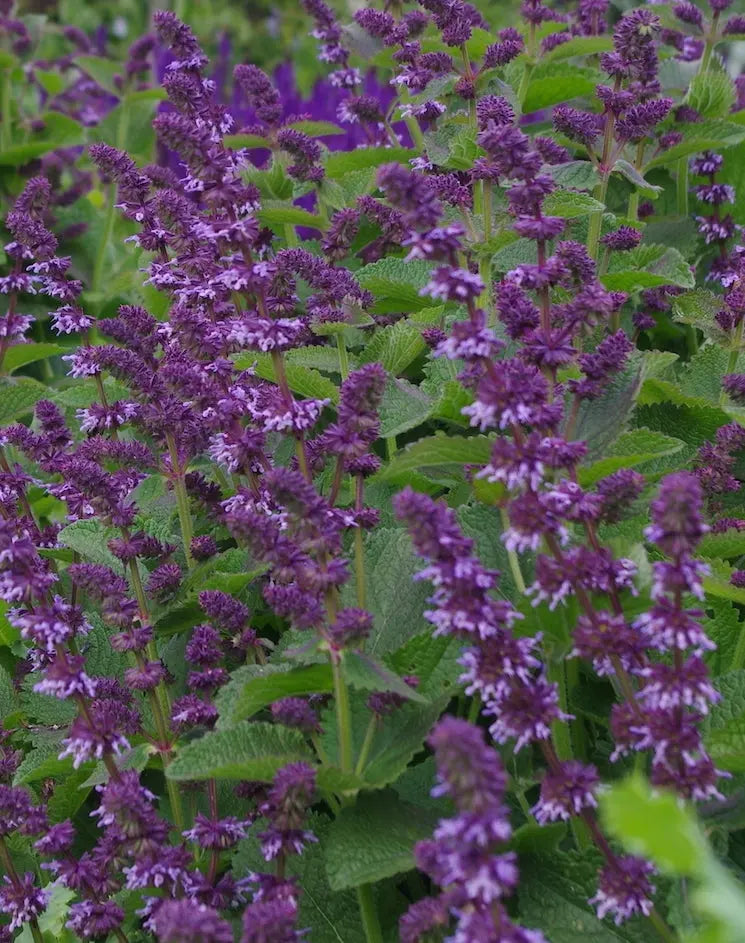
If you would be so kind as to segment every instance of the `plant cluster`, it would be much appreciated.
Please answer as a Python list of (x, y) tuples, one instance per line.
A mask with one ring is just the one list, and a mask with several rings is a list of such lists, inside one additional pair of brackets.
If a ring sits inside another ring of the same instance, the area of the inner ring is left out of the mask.
[(100, 37), (72, 27), (52, 40), (7, 0), (0, 4), (0, 184), (7, 199), (0, 324), (0, 941), (107, 940), (173, 943), (578, 943), (585, 941), (736, 943), (745, 919), (745, 737), (745, 247), (745, 85), (733, 73), (745, 21), (728, 0), (617, 9), (604, 0), (549, 5), (525, 0), (507, 27), (465, 0), (434, 0), (340, 15), (322, 0), (302, 0), (325, 80), (309, 103), (287, 90), (287, 73), (240, 62), (225, 76), (226, 49), (214, 70), (190, 26), (165, 10), (119, 61)]

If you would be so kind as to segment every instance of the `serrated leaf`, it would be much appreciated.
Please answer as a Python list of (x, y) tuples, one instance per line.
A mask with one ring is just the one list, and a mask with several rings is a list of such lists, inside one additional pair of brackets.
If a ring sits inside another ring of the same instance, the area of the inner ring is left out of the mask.
[(82, 784), (88, 777), (90, 768), (87, 763), (76, 770), (72, 769), (65, 779), (57, 783), (53, 793), (47, 803), (47, 810), (50, 820), (53, 824), (72, 818), (84, 803), (89, 793), (88, 789), (82, 788)]
[(430, 705), (422, 705), (407, 703), (398, 708), (393, 717), (386, 719), (381, 729), (377, 732), (363, 774), (367, 784), (376, 788), (381, 788), (396, 781), (422, 747), (425, 739), (445, 706), (449, 698), (442, 698)]
[(399, 147), (379, 147), (358, 148), (352, 151), (337, 151), (329, 153), (326, 158), (325, 165), (326, 175), (331, 178), (338, 178), (349, 172), (396, 162), (407, 165), (410, 159), (419, 155), (416, 150)]
[(218, 693), (216, 704), (220, 713), (221, 729), (250, 718), (265, 707), (277, 700), (290, 696), (301, 696), (319, 693), (330, 693), (333, 689), (333, 680), (330, 664), (315, 664), (296, 667), (288, 664), (244, 665), (231, 674), (231, 679)]
[[(367, 652), (378, 657), (398, 648), (411, 637), (427, 629), (428, 624), (423, 616), (429, 589), (423, 583), (414, 581), (414, 576), (422, 567), (421, 562), (414, 554), (408, 534), (402, 527), (377, 527), (365, 536), (364, 552), (368, 594), (367, 607), (374, 617), (372, 633), (366, 645)], [(349, 587), (350, 598), (343, 597), (346, 605), (355, 605), (353, 589)]]
[(614, 377), (601, 396), (593, 400), (584, 401), (580, 407), (575, 428), (575, 438), (587, 442), (589, 460), (599, 460), (606, 453), (608, 448), (624, 430), (633, 410), (635, 401), (641, 385), (643, 370), (641, 362), (634, 357), (623, 371)]
[(739, 669), (728, 672), (717, 678), (715, 684), (721, 695), (721, 700), (713, 706), (704, 724), (704, 739), (708, 752), (717, 767), (733, 773), (745, 773), (745, 670)]
[(460, 436), (443, 436), (439, 435), (420, 439), (396, 454), (389, 464), (376, 475), (377, 480), (396, 482), (405, 482), (409, 475), (416, 472), (424, 473), (444, 470), (461, 475), (464, 465), (484, 465), (489, 461), (492, 443), (490, 439), (482, 435), (468, 437)]
[(608, 455), (588, 467), (579, 469), (579, 481), (583, 487), (588, 487), (604, 477), (622, 468), (633, 467), (660, 457), (677, 453), (684, 447), (684, 443), (680, 440), (646, 428), (637, 428), (621, 435), (610, 447)]
[(362, 352), (360, 359), (362, 363), (378, 362), (390, 373), (396, 376), (402, 372), (427, 349), (421, 334), (421, 329), (404, 318), (389, 326), (376, 330)]
[[(285, 369), (289, 386), (293, 391), (305, 397), (327, 399), (334, 403), (338, 402), (339, 396), (338, 387), (330, 380), (316, 370), (294, 363), (286, 362)], [(275, 381), (275, 373), (270, 354), (247, 352), (234, 356), (234, 361), (239, 369), (247, 369), (254, 367), (257, 375), (264, 379)]]
[(521, 876), (519, 888), (519, 903), (522, 926), (544, 930), (551, 943), (650, 943), (649, 928), (646, 922), (638, 918), (627, 921), (616, 927), (609, 918), (600, 922), (588, 901), (597, 889), (597, 870), (605, 862), (598, 852), (592, 851), (582, 854), (574, 852), (527, 856), (521, 860)]
[(630, 852), (650, 860), (663, 872), (679, 876), (691, 876), (699, 874), (708, 857), (708, 848), (690, 808), (684, 805), (678, 796), (671, 792), (653, 790), (641, 776), (635, 776), (615, 785), (600, 795), (601, 818), (608, 832), (621, 841)]
[(413, 849), (416, 843), (430, 835), (438, 817), (418, 806), (402, 801), (391, 789), (380, 793), (361, 795), (354, 806), (342, 810), (331, 826), (323, 848), (326, 871), (331, 889), (336, 891), (376, 882), (415, 868)]
[(26, 752), (14, 775), (13, 785), (18, 785), (35, 782), (48, 778), (58, 778), (68, 775), (72, 770), (72, 757), (66, 757), (60, 760), (59, 755), (62, 750), (61, 742), (64, 732), (50, 732), (48, 736), (38, 738), (32, 748)]
[[(339, 355), (335, 348), (317, 345), (290, 350), (286, 354), (286, 363), (313, 369), (326, 373), (340, 374)], [(356, 369), (359, 365), (359, 359), (349, 351), (347, 353), (350, 369)]]
[(222, 139), (226, 147), (234, 149), (241, 149), (246, 148), (250, 149), (257, 148), (263, 148), (270, 149), (271, 145), (268, 139), (262, 135), (255, 133), (238, 133), (240, 134), (227, 135)]
[(559, 164), (546, 166), (543, 170), (552, 177), (559, 186), (581, 190), (593, 190), (598, 180), (597, 170), (590, 161), (574, 160)]
[(574, 57), (583, 57), (609, 51), (613, 48), (610, 37), (603, 36), (574, 37), (567, 42), (557, 46), (543, 54), (543, 60), (550, 62), (555, 62)]
[(429, 698), (438, 697), (456, 689), (458, 680), (463, 670), (458, 661), (462, 648), (460, 641), (444, 636), (433, 637), (430, 631), (426, 631), (410, 639), (394, 653), (388, 657), (388, 661), (399, 676), (415, 676), (419, 683), (417, 690)]
[(604, 204), (585, 193), (569, 190), (557, 189), (547, 196), (543, 204), (542, 210), (546, 215), (567, 218), (574, 218), (588, 215), (604, 210)]
[(705, 118), (721, 118), (729, 113), (736, 98), (736, 91), (734, 83), (727, 71), (710, 69), (705, 71), (698, 71), (691, 80), (686, 98), (686, 104)]
[(244, 723), (226, 730), (212, 731), (183, 746), (167, 768), (168, 777), (175, 780), (234, 779), (244, 779), (268, 782), (272, 780), (278, 769), (290, 763), (311, 760), (311, 754), (300, 731), (258, 721)]
[(47, 395), (47, 388), (37, 381), (27, 377), (17, 378), (0, 378), (0, 427), (31, 412), (36, 403)]
[[(295, 878), (299, 887), (299, 905), (298, 926), (310, 929), (309, 939), (314, 943), (367, 943), (360, 917), (359, 908), (354, 891), (333, 892), (329, 887), (324, 864), (324, 847), (332, 822), (327, 816), (311, 813), (306, 826), (318, 838), (317, 842), (307, 844), (302, 854), (289, 856), (287, 862), (288, 875)], [(233, 875), (240, 878), (266, 870), (266, 863), (262, 855), (257, 833), (262, 828), (259, 824), (238, 846), (232, 858)]]
[(693, 325), (702, 330), (708, 337), (725, 338), (725, 333), (715, 320), (715, 316), (722, 308), (723, 302), (721, 297), (706, 289), (696, 288), (673, 298), (672, 309), (674, 320)]
[(710, 120), (697, 123), (686, 128), (686, 134), (681, 142), (651, 158), (644, 168), (648, 171), (658, 166), (662, 166), (699, 152), (709, 149), (721, 150), (738, 144), (745, 139), (745, 128), (731, 121), (721, 120)]
[(319, 216), (299, 207), (284, 205), (271, 205), (273, 201), (264, 201), (257, 213), (261, 222), (270, 227), (280, 227), (286, 225), (300, 225), (321, 230), (325, 227)]
[(380, 437), (385, 438), (400, 435), (420, 425), (431, 416), (433, 403), (432, 399), (419, 387), (402, 378), (389, 378), (385, 387), (379, 410), (380, 426)]
[(422, 260), (407, 261), (403, 259), (385, 258), (364, 266), (358, 273), (358, 279), (361, 286), (376, 295), (376, 307), (382, 302), (394, 303), (397, 310), (418, 310), (431, 305), (431, 299), (419, 294), (428, 282), (432, 269), (432, 263)]
[(342, 664), (342, 669), (344, 676), (351, 687), (364, 691), (385, 692), (394, 693), (406, 699), (426, 704), (428, 700), (396, 674), (365, 653), (352, 651), (345, 654)]
[(709, 533), (702, 538), (696, 549), (696, 554), (705, 557), (733, 558), (745, 554), (745, 532), (733, 530), (723, 532)]
[(119, 535), (115, 528), (106, 526), (96, 519), (82, 519), (69, 524), (59, 532), (58, 539), (65, 546), (77, 552), (87, 561), (108, 566), (118, 573), (122, 568), (120, 561), (112, 554), (107, 545), (109, 540)]
[(613, 171), (619, 173), (637, 188), (642, 195), (654, 200), (662, 191), (662, 187), (650, 184), (638, 170), (628, 161), (624, 159), (618, 159), (614, 165)]
[(647, 288), (670, 284), (686, 288), (693, 288), (695, 281), (689, 264), (676, 249), (661, 245), (643, 244), (627, 252), (612, 254), (608, 273), (600, 278), (607, 289), (632, 293)]
[(498, 251), (492, 257), (491, 265), (493, 271), (502, 272), (508, 272), (520, 265), (527, 264), (537, 264), (537, 251), (535, 242), (526, 238), (519, 238)]
[(12, 373), (24, 366), (50, 357), (59, 355), (66, 352), (68, 348), (52, 343), (31, 343), (29, 344), (20, 344), (10, 348), (6, 353), (3, 364), (8, 373)]

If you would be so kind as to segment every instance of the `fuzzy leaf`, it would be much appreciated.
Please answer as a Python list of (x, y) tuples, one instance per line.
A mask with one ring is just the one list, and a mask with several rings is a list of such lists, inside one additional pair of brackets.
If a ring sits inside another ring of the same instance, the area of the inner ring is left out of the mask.
[(628, 161), (624, 159), (618, 159), (613, 168), (614, 172), (619, 173), (637, 188), (641, 194), (651, 199), (655, 199), (662, 191), (662, 187), (650, 184), (638, 170)]
[(568, 101), (574, 98), (592, 94), (597, 83), (597, 74), (594, 70), (576, 66), (562, 65), (546, 65), (535, 70), (527, 88), (526, 94), (522, 104), (522, 110), (526, 114), (546, 108), (558, 103)]
[(344, 675), (350, 686), (362, 691), (392, 692), (408, 700), (426, 703), (426, 699), (414, 688), (409, 685), (401, 678), (363, 652), (346, 652), (342, 663)]
[(26, 365), (67, 352), (68, 348), (54, 343), (31, 343), (17, 345), (9, 349), (2, 364), (8, 373), (12, 373)]
[(391, 789), (378, 793), (361, 795), (354, 807), (344, 808), (332, 824), (323, 848), (327, 876), (331, 889), (337, 891), (379, 881), (415, 868), (413, 850), (415, 843), (431, 835), (438, 816), (425, 812), (422, 808), (400, 800)]
[(379, 411), (381, 425), (380, 436), (384, 438), (400, 435), (420, 425), (431, 416), (433, 403), (429, 396), (419, 387), (402, 378), (389, 378), (385, 387)]
[(684, 138), (681, 142), (653, 157), (646, 165), (646, 171), (658, 166), (663, 166), (684, 157), (709, 149), (721, 150), (735, 145), (745, 140), (745, 128), (731, 121), (721, 120), (709, 120), (697, 123), (688, 127)]
[(638, 428), (622, 434), (609, 448), (608, 455), (586, 468), (580, 469), (579, 480), (583, 487), (588, 487), (604, 477), (622, 468), (633, 467), (660, 457), (677, 453), (685, 446), (681, 440), (648, 429)]
[(286, 664), (244, 665), (232, 673), (231, 680), (219, 691), (216, 702), (220, 715), (220, 728), (233, 726), (240, 721), (248, 719), (268, 705), (279, 699), (290, 696), (301, 696), (318, 693), (329, 693), (334, 689), (330, 665), (326, 664), (315, 664), (296, 667)]
[(677, 250), (663, 245), (653, 245), (643, 244), (635, 249), (625, 252), (612, 254), (608, 273), (601, 279), (606, 288), (629, 293), (666, 284), (671, 284), (690, 289), (694, 286), (694, 278), (689, 265)]
[(722, 697), (721, 701), (713, 706), (704, 724), (704, 738), (707, 749), (717, 767), (733, 773), (745, 773), (745, 670), (738, 669), (725, 673), (716, 680), (716, 686)]
[(21, 377), (13, 379), (0, 378), (0, 426), (5, 425), (31, 412), (36, 403), (47, 395), (47, 388), (37, 381), (27, 377)]
[(121, 564), (108, 548), (108, 541), (117, 536), (118, 532), (115, 528), (105, 527), (98, 519), (82, 519), (69, 524), (60, 531), (59, 539), (62, 544), (79, 553), (85, 561), (110, 566), (118, 574), (121, 570)]
[(600, 922), (588, 901), (595, 893), (597, 882), (597, 871), (603, 860), (598, 853), (592, 851), (584, 854), (577, 852), (559, 853), (552, 855), (529, 856), (521, 860), (519, 895), (521, 922), (524, 926), (544, 930), (552, 943), (650, 943), (649, 928), (645, 921), (635, 918), (616, 927), (609, 918)]
[(417, 310), (431, 305), (431, 299), (420, 295), (420, 291), (429, 281), (432, 268), (431, 263), (423, 260), (407, 260), (394, 258), (385, 258), (364, 266), (357, 275), (361, 286), (376, 295), (376, 302), (386, 301), (394, 302), (398, 310)]
[[(330, 380), (320, 374), (317, 370), (294, 363), (286, 362), (285, 367), (288, 383), (292, 390), (304, 397), (327, 399), (334, 403), (338, 402), (339, 394), (338, 387)], [(275, 373), (270, 354), (249, 352), (237, 355), (233, 358), (238, 369), (248, 369), (253, 366), (258, 376), (264, 379), (275, 381)]]
[(690, 876), (700, 873), (701, 865), (708, 858), (708, 848), (690, 808), (682, 804), (672, 792), (653, 791), (647, 782), (638, 775), (612, 786), (600, 796), (601, 818), (607, 830), (624, 844), (630, 852), (651, 860), (663, 872), (681, 876)]
[(441, 435), (424, 438), (413, 443), (394, 457), (388, 465), (378, 473), (377, 478), (384, 481), (404, 482), (411, 473), (442, 470), (446, 469), (451, 473), (462, 474), (463, 466), (472, 464), (482, 466), (489, 461), (491, 450), (491, 441), (484, 436), (452, 436), (446, 437)]
[(608, 52), (614, 47), (610, 36), (575, 36), (567, 42), (563, 43), (544, 53), (543, 58), (548, 62), (558, 62), (562, 59), (571, 59), (575, 56), (593, 56), (603, 52)]
[(362, 363), (378, 362), (390, 373), (396, 376), (403, 372), (415, 359), (424, 353), (426, 346), (419, 328), (406, 319), (402, 319), (389, 326), (379, 329), (375, 332), (366, 346), (360, 358)]
[(581, 190), (592, 190), (597, 182), (597, 172), (593, 164), (589, 161), (574, 160), (555, 165), (550, 165), (544, 169), (555, 181), (559, 186)]
[(281, 767), (293, 762), (310, 761), (311, 755), (302, 732), (264, 722), (255, 721), (243, 723), (230, 729), (209, 732), (182, 747), (167, 769), (168, 777), (176, 780), (233, 779), (246, 779), (269, 782)]
[(326, 175), (331, 178), (338, 178), (349, 172), (390, 163), (400, 163), (406, 165), (410, 159), (417, 156), (417, 151), (401, 147), (379, 147), (358, 148), (351, 151), (336, 151), (328, 154), (325, 163)]
[(283, 204), (277, 201), (276, 205), (272, 205), (273, 201), (264, 201), (257, 215), (263, 224), (272, 227), (280, 227), (284, 225), (300, 225), (318, 229), (324, 228), (320, 217), (300, 207)]
[(568, 218), (574, 218), (589, 215), (604, 210), (604, 204), (585, 193), (568, 190), (555, 190), (545, 200), (543, 206), (544, 215)]
[(719, 71), (711, 69), (705, 71), (700, 71), (695, 74), (690, 83), (686, 99), (686, 103), (705, 118), (722, 118), (729, 113), (736, 98), (736, 91), (733, 80), (725, 70)]

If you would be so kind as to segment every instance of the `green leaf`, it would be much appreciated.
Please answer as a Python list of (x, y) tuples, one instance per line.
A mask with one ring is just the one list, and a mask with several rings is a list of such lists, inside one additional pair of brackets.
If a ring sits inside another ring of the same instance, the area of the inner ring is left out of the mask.
[(554, 62), (574, 57), (583, 57), (609, 51), (613, 48), (611, 38), (604, 36), (596, 37), (575, 37), (568, 41), (555, 47), (544, 54), (543, 59), (549, 62)]
[(347, 133), (345, 129), (334, 123), (329, 121), (315, 120), (301, 120), (292, 122), (286, 126), (312, 137), (318, 137), (342, 135)]
[(407, 165), (410, 159), (419, 155), (416, 150), (399, 147), (367, 147), (349, 151), (338, 151), (329, 153), (326, 158), (325, 165), (326, 175), (331, 178), (338, 178), (349, 172), (396, 162)]
[(115, 80), (122, 72), (121, 64), (114, 59), (85, 55), (75, 57), (75, 64), (95, 81), (101, 87), (119, 97), (121, 91), (117, 88)]
[(422, 424), (431, 416), (433, 403), (430, 397), (419, 387), (401, 378), (389, 378), (385, 387), (379, 411), (381, 426), (379, 435), (383, 438), (400, 435)]
[(716, 766), (730, 772), (737, 773), (745, 772), (745, 670), (740, 669), (728, 672), (716, 679), (716, 686), (721, 695), (721, 700), (713, 706), (704, 724), (704, 740), (708, 751)]
[(272, 227), (281, 227), (285, 225), (300, 225), (322, 230), (324, 226), (319, 216), (301, 208), (280, 203), (276, 200), (276, 205), (272, 205), (275, 201), (264, 201), (257, 214), (263, 224)]
[(56, 784), (54, 791), (47, 804), (47, 809), (50, 820), (53, 824), (72, 818), (84, 803), (89, 793), (88, 789), (82, 788), (82, 784), (88, 777), (90, 765), (86, 764), (78, 769), (74, 769), (62, 780)]
[(211, 731), (182, 747), (167, 769), (168, 777), (176, 780), (233, 779), (247, 779), (267, 782), (272, 780), (278, 769), (292, 762), (309, 761), (312, 756), (301, 732), (269, 723), (253, 721), (238, 725), (227, 730)]
[(745, 554), (745, 532), (735, 530), (723, 531), (725, 532), (710, 533), (704, 536), (696, 548), (696, 554), (705, 557), (732, 558)]
[(364, 266), (357, 274), (360, 286), (376, 295), (376, 309), (382, 301), (393, 304), (396, 310), (418, 310), (431, 305), (431, 299), (420, 295), (420, 291), (429, 282), (432, 266), (430, 262), (422, 260), (407, 260), (394, 258), (385, 258)]
[(706, 842), (690, 809), (673, 792), (652, 790), (648, 782), (640, 776), (634, 776), (614, 785), (600, 796), (601, 818), (607, 831), (621, 841), (630, 852), (651, 860), (663, 872), (680, 876), (691, 876), (699, 874), (708, 854)]
[[(398, 648), (411, 637), (427, 629), (428, 624), (422, 615), (430, 592), (422, 582), (414, 582), (414, 576), (422, 567), (421, 561), (414, 555), (408, 534), (402, 527), (378, 527), (365, 535), (364, 552), (368, 594), (367, 607), (374, 617), (373, 631), (366, 645), (366, 652), (379, 657)], [(344, 597), (345, 605), (355, 605), (353, 587), (346, 591), (351, 595)]]
[(8, 350), (4, 359), (3, 364), (8, 373), (12, 373), (24, 366), (50, 357), (59, 355), (66, 352), (69, 348), (53, 343), (32, 343), (15, 345)]
[(290, 696), (302, 696), (319, 693), (330, 693), (333, 689), (333, 681), (330, 664), (314, 664), (297, 667), (286, 664), (245, 665), (232, 673), (230, 681), (219, 690), (216, 702), (220, 715), (220, 729), (231, 726), (254, 715), (268, 705), (279, 699)]
[(559, 186), (581, 190), (593, 190), (598, 180), (597, 172), (594, 165), (590, 161), (574, 160), (563, 163), (546, 167), (545, 171), (551, 176)]
[[(339, 396), (338, 387), (330, 380), (314, 369), (306, 367), (290, 362), (286, 362), (285, 367), (288, 383), (293, 392), (297, 393), (304, 397), (327, 399), (334, 403), (338, 402)], [(266, 353), (253, 353), (249, 352), (236, 355), (232, 358), (239, 369), (249, 369), (253, 366), (257, 375), (262, 378), (276, 382), (274, 369), (270, 355)]]
[(268, 139), (262, 135), (255, 133), (238, 133), (240, 134), (227, 135), (222, 139), (226, 147), (233, 149), (238, 149), (249, 148), (247, 149), (261, 148), (270, 149), (271, 145)]
[(481, 152), (477, 145), (472, 131), (464, 115), (459, 114), (443, 119), (432, 129), (426, 132), (424, 136), (426, 153), (431, 161), (445, 168), (456, 170), (464, 170), (471, 166), (474, 160)]
[(584, 487), (588, 487), (604, 477), (622, 468), (636, 466), (660, 457), (677, 453), (683, 448), (685, 443), (680, 440), (646, 428), (637, 428), (621, 435), (610, 447), (607, 457), (599, 460), (589, 467), (580, 469), (579, 476), (580, 484)]
[(672, 308), (674, 320), (689, 324), (700, 329), (709, 337), (723, 339), (725, 334), (721, 327), (716, 323), (715, 317), (722, 307), (722, 297), (700, 287), (677, 296), (673, 300)]
[(535, 69), (528, 86), (521, 108), (525, 114), (544, 109), (560, 102), (568, 101), (574, 98), (593, 94), (599, 76), (595, 70), (574, 66), (552, 64)]
[(81, 519), (66, 526), (58, 533), (59, 541), (65, 546), (77, 552), (87, 561), (108, 566), (118, 573), (122, 568), (120, 561), (112, 554), (107, 545), (109, 540), (118, 536), (118, 531), (112, 527), (106, 527), (96, 519)]
[(377, 731), (363, 774), (367, 784), (378, 789), (395, 782), (408, 766), (413, 757), (419, 752), (426, 738), (447, 702), (448, 698), (442, 698), (432, 704), (426, 705), (408, 703), (398, 708), (393, 717), (386, 719), (381, 729)]
[(624, 159), (618, 159), (613, 166), (613, 171), (619, 173), (623, 176), (639, 190), (642, 195), (654, 200), (662, 191), (662, 187), (650, 184), (638, 170), (628, 161)]
[(85, 139), (85, 131), (82, 125), (70, 117), (59, 112), (47, 112), (39, 116), (41, 124), (40, 130), (32, 135), (26, 142), (17, 144), (0, 153), (0, 166), (18, 167), (44, 154), (65, 146), (74, 146), (82, 144)]
[(573, 218), (584, 216), (604, 210), (604, 204), (585, 193), (575, 191), (558, 189), (554, 191), (544, 200), (543, 211), (546, 215), (567, 218)]
[(61, 741), (63, 736), (63, 732), (50, 732), (48, 736), (44, 736), (37, 738), (32, 749), (26, 752), (14, 775), (13, 785), (18, 785), (35, 782), (49, 778), (60, 778), (68, 775), (72, 770), (72, 758), (68, 756), (60, 761), (59, 756), (62, 750)]
[(350, 686), (359, 690), (367, 691), (392, 692), (408, 700), (424, 703), (428, 702), (416, 689), (410, 686), (400, 677), (376, 661), (367, 654), (353, 651), (345, 654), (342, 664), (343, 674)]
[[(75, 939), (65, 929), (70, 903), (75, 896), (75, 891), (70, 889), (60, 882), (54, 881), (48, 887), (51, 895), (46, 907), (37, 920), (38, 926), (45, 940), (59, 941), (65, 943), (67, 939)], [(16, 943), (33, 943), (34, 939), (29, 924), (25, 923), (20, 933), (15, 937)]]
[[(336, 348), (323, 346), (310, 346), (287, 351), (286, 356), (286, 363), (313, 369), (326, 373), (340, 374), (339, 356)], [(351, 369), (356, 369), (359, 365), (359, 359), (348, 350), (347, 355)]]
[(725, 116), (729, 113), (736, 98), (736, 91), (733, 80), (725, 70), (719, 71), (710, 69), (705, 71), (698, 71), (691, 80), (686, 98), (686, 104), (694, 109), (705, 118), (720, 118)]
[(648, 161), (645, 168), (648, 171), (658, 166), (662, 166), (678, 160), (683, 157), (709, 149), (722, 150), (740, 143), (745, 139), (745, 128), (731, 121), (719, 120), (707, 120), (687, 127), (685, 136), (681, 142), (668, 149), (661, 152)]
[(37, 381), (27, 377), (17, 378), (0, 378), (0, 426), (5, 425), (24, 416), (33, 411), (34, 404), (47, 395), (47, 388)]
[[(117, 758), (117, 766), (123, 770), (133, 769), (139, 772), (145, 769), (151, 755), (156, 752), (155, 746), (149, 743), (141, 743), (122, 754), (121, 758)], [(103, 761), (100, 761), (81, 785), (80, 789), (89, 789), (108, 781), (110, 775)]]
[(630, 293), (657, 286), (671, 284), (686, 288), (692, 288), (695, 282), (689, 264), (676, 249), (661, 245), (643, 244), (632, 250), (612, 254), (608, 272), (601, 279), (606, 288)]
[(462, 673), (462, 666), (457, 662), (463, 647), (458, 640), (443, 636), (433, 637), (431, 631), (426, 631), (411, 638), (394, 653), (388, 656), (388, 661), (399, 676), (414, 676), (420, 681), (416, 690), (431, 699), (457, 690), (458, 679)]
[(360, 359), (362, 363), (378, 362), (390, 373), (397, 376), (427, 349), (419, 328), (406, 319), (401, 319), (393, 324), (375, 331), (362, 353)]
[(609, 447), (624, 430), (634, 408), (634, 404), (640, 388), (643, 374), (642, 363), (635, 357), (621, 373), (616, 375), (600, 397), (593, 400), (583, 401), (580, 407), (575, 428), (575, 439), (586, 441), (588, 446), (588, 459), (599, 460), (607, 453)]
[[(306, 826), (317, 838), (319, 842), (308, 843), (302, 854), (289, 856), (287, 862), (288, 875), (295, 878), (300, 888), (298, 926), (310, 929), (309, 938), (315, 943), (366, 943), (355, 893), (349, 890), (334, 892), (330, 889), (326, 875), (324, 852), (328, 834), (333, 822), (326, 816), (311, 812)], [(262, 828), (258, 825), (247, 838), (240, 842), (233, 856), (232, 863), (233, 874), (239, 878), (267, 870), (256, 833)]]
[(332, 890), (337, 891), (379, 881), (415, 868), (413, 849), (416, 843), (430, 836), (436, 821), (436, 815), (428, 814), (420, 807), (400, 800), (393, 790), (386, 790), (380, 793), (362, 794), (353, 807), (343, 808), (331, 826), (323, 848), (327, 877)]
[(615, 927), (609, 918), (600, 922), (588, 901), (597, 890), (597, 871), (605, 861), (595, 850), (583, 853), (573, 851), (548, 855), (525, 856), (520, 863), (519, 907), (522, 925), (543, 930), (552, 943), (651, 943), (649, 925), (638, 917)]
[(405, 483), (408, 477), (415, 472), (436, 474), (443, 471), (462, 475), (463, 466), (472, 464), (482, 466), (488, 463), (491, 453), (492, 441), (484, 436), (452, 436), (436, 435), (418, 440), (396, 454), (389, 464), (375, 476), (379, 480)]

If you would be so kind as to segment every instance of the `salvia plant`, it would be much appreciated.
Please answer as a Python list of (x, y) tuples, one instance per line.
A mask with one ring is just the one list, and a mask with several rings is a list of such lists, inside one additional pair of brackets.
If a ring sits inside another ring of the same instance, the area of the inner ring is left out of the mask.
[(273, 21), (287, 58), (256, 66), (225, 36), (209, 58), (191, 28), (172, 11), (154, 11), (151, 31), (126, 43), (103, 30), (64, 24), (0, 0), (0, 186), (4, 203), (0, 336), (0, 943), (86, 940), (177, 943), (739, 943), (745, 924), (745, 269), (745, 81), (738, 77), (745, 18), (730, 0), (641, 5), (594, 0), (484, 4), (439, 0), (342, 11), (312, 0)]

